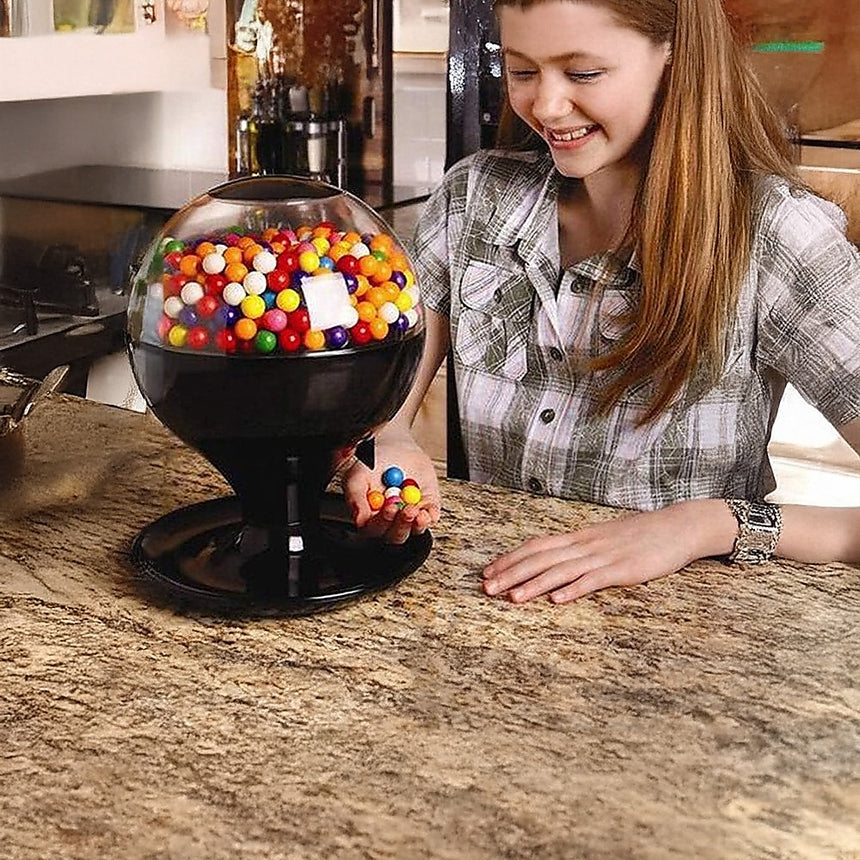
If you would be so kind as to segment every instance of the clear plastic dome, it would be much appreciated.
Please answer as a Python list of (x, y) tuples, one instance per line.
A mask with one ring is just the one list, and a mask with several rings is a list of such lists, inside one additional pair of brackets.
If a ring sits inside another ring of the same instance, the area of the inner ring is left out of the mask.
[(171, 218), (149, 248), (134, 279), (129, 308), (130, 341), (172, 350), (215, 355), (292, 357), (324, 352), (366, 348), (412, 336), (424, 328), (418, 291), (409, 257), (383, 220), (361, 200), (330, 185), (288, 177), (242, 179), (222, 185), (195, 199)]

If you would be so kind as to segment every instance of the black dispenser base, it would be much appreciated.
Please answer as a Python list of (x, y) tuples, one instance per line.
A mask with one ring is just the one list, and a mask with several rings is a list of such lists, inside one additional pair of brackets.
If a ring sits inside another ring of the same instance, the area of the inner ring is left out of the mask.
[(354, 527), (341, 495), (326, 493), (322, 500), (319, 526), (312, 544), (289, 546), (283, 535), (244, 523), (239, 498), (232, 496), (216, 499), (175, 510), (145, 527), (134, 541), (131, 554), (135, 566), (152, 582), (190, 607), (249, 616), (277, 616), (304, 615), (332, 609), (368, 593), (390, 587), (418, 568), (428, 556), (433, 542), (429, 532), (411, 537), (403, 544), (395, 545), (363, 538)]

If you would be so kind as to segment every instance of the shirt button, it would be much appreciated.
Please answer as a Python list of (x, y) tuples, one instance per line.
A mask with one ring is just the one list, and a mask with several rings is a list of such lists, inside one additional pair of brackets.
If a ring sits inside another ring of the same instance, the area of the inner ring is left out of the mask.
[(561, 361), (563, 358), (563, 354), (560, 349), (554, 346), (550, 348), (549, 353), (552, 358), (557, 361)]
[(540, 480), (534, 477), (530, 477), (527, 482), (527, 486), (530, 491), (534, 493), (541, 493), (543, 489), (542, 485)]
[(493, 294), (493, 299), (495, 303), (500, 303), (502, 299), (502, 292), (500, 288), (497, 288)]
[(545, 424), (551, 423), (554, 419), (556, 414), (553, 409), (548, 408), (543, 410), (540, 414), (540, 420)]

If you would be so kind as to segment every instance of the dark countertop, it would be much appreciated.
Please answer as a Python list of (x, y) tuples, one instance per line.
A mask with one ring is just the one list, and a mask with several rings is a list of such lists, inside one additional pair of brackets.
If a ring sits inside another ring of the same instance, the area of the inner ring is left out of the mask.
[(745, 572), (706, 560), (648, 586), (609, 590), (562, 608), (540, 601), (522, 607), (481, 595), (477, 582), (482, 563), (525, 538), (619, 515), (613, 510), (444, 480), (444, 513), (429, 560), (400, 585), (327, 614), (293, 619), (241, 620), (183, 611), (150, 594), (128, 561), (129, 543), (143, 526), (169, 510), (226, 493), (225, 483), (201, 458), (165, 431), (152, 417), (58, 395), (35, 409), (18, 444), (18, 468), (0, 468), (0, 723), (4, 732), (0, 762), (0, 853), (21, 860), (64, 857), (266, 858), (612, 858), (850, 858), (860, 846), (860, 640), (860, 576), (854, 566), (771, 563)]
[(172, 211), (179, 209), (193, 198), (226, 180), (227, 172), (178, 170), (98, 165), (83, 165), (58, 169), (0, 181), (0, 197), (7, 196), (56, 202), (71, 202)]
[[(53, 170), (0, 181), (0, 197), (6, 196), (38, 200), (130, 207), (171, 212), (176, 211), (192, 199), (227, 180), (227, 171), (203, 171), (99, 165), (82, 165)], [(398, 186), (394, 187), (394, 204), (426, 196), (431, 189), (426, 186)]]

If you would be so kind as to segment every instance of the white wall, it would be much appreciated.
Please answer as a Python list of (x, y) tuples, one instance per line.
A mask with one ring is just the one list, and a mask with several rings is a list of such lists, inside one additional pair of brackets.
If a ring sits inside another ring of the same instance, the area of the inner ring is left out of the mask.
[(394, 60), (393, 130), (394, 140), (394, 181), (396, 185), (433, 185), (441, 179), (445, 160), (446, 104), (446, 68), (444, 55), (429, 57), (413, 57), (396, 53)]
[(222, 90), (208, 89), (187, 93), (148, 93), (0, 103), (0, 179), (61, 167), (89, 164), (224, 170), (227, 166), (226, 98)]

